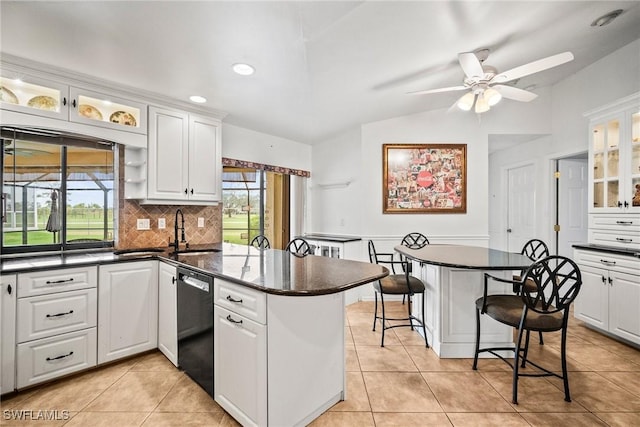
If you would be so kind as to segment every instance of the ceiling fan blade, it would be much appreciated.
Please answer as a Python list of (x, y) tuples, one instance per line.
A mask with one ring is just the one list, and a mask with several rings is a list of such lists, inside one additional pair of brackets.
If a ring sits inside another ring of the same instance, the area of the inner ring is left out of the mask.
[(485, 73), (480, 62), (475, 53), (471, 52), (467, 52), (458, 54), (458, 59), (463, 70), (467, 78), (474, 80), (477, 80), (483, 77)]
[(505, 98), (523, 102), (529, 102), (536, 98), (538, 95), (532, 92), (511, 86), (503, 85), (497, 85), (490, 86), (496, 90)]
[(491, 79), (490, 83), (502, 83), (516, 79), (555, 67), (573, 60), (575, 56), (570, 52), (564, 52), (559, 54), (548, 57), (535, 61), (529, 63), (498, 74)]
[(429, 94), (434, 93), (438, 93), (452, 91), (458, 91), (467, 89), (467, 87), (465, 86), (456, 86), (452, 87), (448, 87), (436, 89), (424, 90), (412, 92), (408, 92), (407, 94), (414, 95)]

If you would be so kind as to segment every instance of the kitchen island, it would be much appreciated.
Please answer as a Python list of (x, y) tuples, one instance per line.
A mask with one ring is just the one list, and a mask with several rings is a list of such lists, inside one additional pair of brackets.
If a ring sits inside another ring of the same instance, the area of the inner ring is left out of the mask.
[[(171, 266), (185, 267), (213, 277), (214, 349), (215, 400), (242, 425), (277, 426), (306, 425), (336, 403), (346, 398), (344, 291), (387, 276), (388, 270), (374, 264), (316, 256), (299, 257), (281, 250), (261, 250), (248, 246), (228, 244), (217, 244), (204, 247), (191, 247), (188, 252), (171, 254), (169, 249), (158, 252), (143, 250), (121, 253), (106, 251), (49, 254), (41, 257), (4, 258), (0, 264), (2, 275), (14, 275), (66, 273), (71, 269), (108, 267), (114, 265), (135, 265), (156, 260)], [(120, 289), (136, 285), (125, 280)], [(98, 342), (103, 339), (98, 326)], [(105, 289), (102, 283), (97, 283), (98, 289)], [(159, 317), (167, 316), (160, 311)]]
[[(533, 262), (528, 258), (520, 254), (473, 246), (432, 244), (419, 249), (413, 249), (400, 245), (395, 247), (396, 251), (414, 262), (414, 274), (425, 283), (425, 293), (415, 296), (413, 300), (415, 313), (421, 313), (422, 304), (425, 304), (426, 327), (429, 343), (440, 358), (469, 358), (474, 356), (476, 327), (475, 318), (475, 300), (483, 295), (484, 273), (489, 271), (492, 275), (508, 278), (514, 273), (526, 268)], [(497, 322), (482, 323), (482, 342), (492, 347), (504, 347), (513, 345), (512, 328)], [(493, 293), (512, 293), (511, 285), (493, 282), (489, 291)]]

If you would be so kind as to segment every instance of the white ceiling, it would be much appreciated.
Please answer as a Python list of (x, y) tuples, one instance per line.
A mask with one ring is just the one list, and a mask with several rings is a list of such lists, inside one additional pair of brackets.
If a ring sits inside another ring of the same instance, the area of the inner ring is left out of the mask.
[[(522, 79), (516, 86), (549, 86), (640, 37), (640, 1), (429, 1), (407, 2), (389, 1), (261, 2), (107, 1), (60, 2), (0, 1), (1, 51), (182, 100), (195, 93), (208, 98), (207, 107), (229, 113), (225, 121), (254, 130), (312, 144), (363, 123), (424, 111), (449, 107), (460, 96), (460, 92), (415, 96), (405, 95), (409, 91), (459, 85), (464, 76), (457, 62), (457, 54), (485, 47), (492, 49), (487, 63), (503, 71), (528, 62), (568, 50), (574, 53), (575, 61)], [(591, 22), (599, 16), (618, 8), (626, 10), (615, 22), (600, 28), (589, 27)], [(249, 62), (258, 70), (252, 77), (242, 77), (231, 72), (232, 63)], [(513, 101), (506, 100), (494, 108), (508, 108)]]

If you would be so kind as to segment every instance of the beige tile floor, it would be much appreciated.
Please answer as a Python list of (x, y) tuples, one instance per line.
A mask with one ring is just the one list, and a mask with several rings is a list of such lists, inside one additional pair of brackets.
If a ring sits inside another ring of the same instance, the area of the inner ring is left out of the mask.
[[(509, 366), (498, 360), (480, 360), (478, 372), (471, 369), (472, 359), (439, 359), (424, 343), (420, 337), (406, 328), (388, 330), (385, 349), (379, 346), (380, 332), (371, 332), (373, 304), (362, 302), (348, 307), (346, 334), (348, 399), (337, 404), (311, 424), (315, 426), (602, 426), (640, 426), (640, 351), (586, 328), (578, 321), (572, 321), (569, 328), (568, 353), (572, 402), (564, 402), (561, 381), (554, 378), (525, 378), (520, 381), (518, 406), (511, 404), (511, 375)], [(0, 418), (0, 425), (72, 426), (236, 426), (236, 422), (187, 376), (175, 368), (158, 352), (153, 352), (19, 393), (1, 401), (2, 410), (48, 410), (69, 411), (70, 419), (53, 422), (38, 421), (16, 422)], [(532, 359), (559, 367), (559, 335), (546, 333), (544, 347), (534, 343), (531, 352)], [(392, 310), (402, 310), (400, 303), (391, 303)]]

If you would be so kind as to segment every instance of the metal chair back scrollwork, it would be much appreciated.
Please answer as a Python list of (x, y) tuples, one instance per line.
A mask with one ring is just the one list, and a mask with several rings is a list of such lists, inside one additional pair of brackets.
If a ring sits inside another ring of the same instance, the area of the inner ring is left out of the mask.
[(250, 244), (252, 246), (258, 249), (270, 249), (270, 243), (268, 239), (263, 235), (256, 235), (252, 240)]
[(300, 256), (301, 257), (313, 254), (311, 247), (308, 242), (304, 239), (300, 238), (295, 238), (289, 242), (285, 248), (285, 250), (291, 253), (296, 256)]

